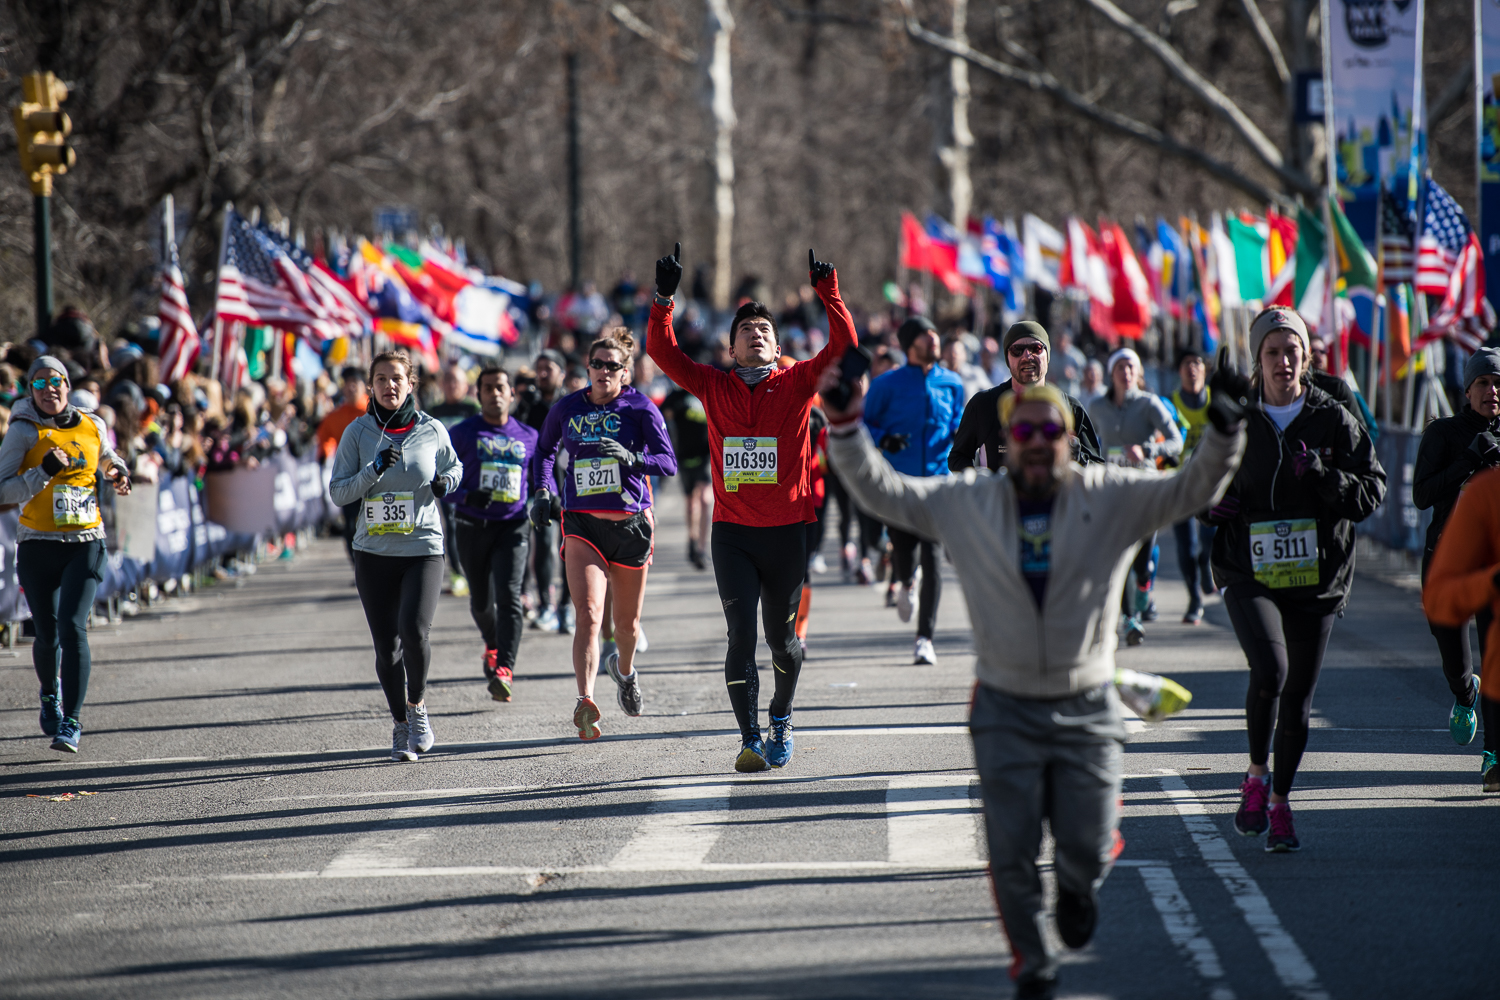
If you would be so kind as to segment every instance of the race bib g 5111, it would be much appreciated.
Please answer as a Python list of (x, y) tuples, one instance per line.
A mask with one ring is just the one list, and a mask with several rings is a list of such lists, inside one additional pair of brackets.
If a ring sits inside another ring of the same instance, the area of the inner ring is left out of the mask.
[(724, 437), (723, 442), (723, 480), (726, 491), (737, 492), (740, 484), (776, 484), (778, 480), (777, 471), (777, 439), (772, 437)]
[(491, 493), (494, 501), (502, 503), (515, 503), (520, 500), (521, 480), (521, 467), (515, 464), (487, 462), (481, 464), (480, 477), (480, 489)]
[(1316, 520), (1310, 517), (1286, 520), (1253, 522), (1250, 528), (1250, 555), (1255, 579), (1268, 588), (1277, 589), (1317, 585), (1320, 579), (1317, 528)]
[(53, 486), (53, 521), (56, 526), (62, 528), (71, 528), (91, 526), (98, 520), (98, 514), (96, 494), (92, 488), (58, 484)]
[(575, 486), (575, 494), (579, 497), (607, 493), (622, 493), (622, 486), (618, 459), (612, 458), (602, 458), (596, 457), (588, 459), (575, 459), (572, 468)]
[(386, 492), (364, 500), (364, 514), (367, 533), (371, 535), (396, 534), (411, 534), (414, 530), (414, 492)]

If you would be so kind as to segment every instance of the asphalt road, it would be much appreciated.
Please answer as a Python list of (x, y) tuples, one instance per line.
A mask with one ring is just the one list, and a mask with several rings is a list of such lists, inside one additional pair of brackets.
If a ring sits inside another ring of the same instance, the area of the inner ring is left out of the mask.
[[(949, 578), (933, 668), (910, 665), (911, 633), (873, 590), (816, 580), (812, 640), (798, 698), (798, 753), (789, 769), (747, 777), (730, 769), (737, 742), (722, 683), (723, 627), (711, 576), (687, 565), (676, 490), (666, 489), (646, 611), (645, 716), (624, 718), (602, 678), (603, 740), (585, 745), (574, 739), (568, 637), (526, 632), (515, 703), (494, 704), (478, 676), (481, 645), (463, 600), (445, 596), (437, 613), (429, 703), (440, 746), (415, 765), (388, 761), (389, 720), (373, 676), (368, 635), (341, 546), (324, 541), (290, 564), (268, 565), (238, 588), (217, 588), (92, 635), (96, 661), (79, 756), (53, 754), (36, 729), (36, 687), (27, 652), (0, 662), (0, 991), (6, 997), (503, 997), (658, 998), (1009, 997), (1008, 957), (983, 873), (965, 723), (972, 643), (959, 587)], [(1337, 625), (1316, 702), (1315, 730), (1294, 797), (1303, 852), (1272, 857), (1230, 825), (1243, 764), (1244, 663), (1217, 602), (1200, 628), (1176, 625), (1185, 601), (1168, 547), (1159, 595), (1163, 618), (1121, 662), (1176, 676), (1196, 694), (1188, 712), (1135, 734), (1127, 750), (1125, 854), (1102, 891), (1102, 921), (1093, 946), (1069, 956), (1061, 980), (1065, 997), (1479, 997), (1500, 995), (1485, 954), (1500, 912), (1500, 875), (1489, 861), (1500, 813), (1479, 791), (1478, 747), (1455, 748), (1445, 731), (1449, 700), (1413, 593), (1361, 577), (1349, 615)]]

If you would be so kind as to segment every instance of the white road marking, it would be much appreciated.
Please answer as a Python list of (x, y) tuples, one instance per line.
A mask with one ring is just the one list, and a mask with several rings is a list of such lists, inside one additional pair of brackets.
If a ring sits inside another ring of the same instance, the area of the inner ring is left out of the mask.
[(397, 809), (391, 818), (379, 829), (364, 836), (334, 857), (320, 873), (321, 878), (357, 877), (362, 873), (373, 871), (396, 872), (410, 870), (420, 857), (424, 849), (436, 836), (429, 820), (453, 810), (446, 805), (424, 805)]
[(1214, 945), (1203, 933), (1195, 913), (1179, 885), (1169, 865), (1158, 863), (1137, 866), (1152, 902), (1161, 917), (1168, 937), (1208, 985), (1210, 1000), (1236, 1000), (1233, 990), (1223, 982), (1225, 973)]
[[(333, 878), (450, 877), (562, 875), (657, 873), (661, 874), (813, 872), (830, 871), (880, 871), (901, 872), (932, 871), (933, 865), (912, 866), (872, 860), (868, 861), (786, 861), (755, 863), (703, 863), (695, 865), (681, 864), (670, 867), (605, 865), (560, 866), (472, 866), (341, 869), (335, 870), (230, 874), (210, 877), (218, 881), (270, 881)], [(984, 875), (984, 867), (942, 865), (943, 870), (956, 869), (975, 877)]]
[(970, 800), (971, 774), (916, 774), (891, 777), (888, 783), (886, 800), (889, 861), (895, 865), (924, 868), (960, 868), (982, 866), (977, 849), (977, 812)]
[(1321, 986), (1312, 965), (1290, 934), (1284, 928), (1258, 884), (1237, 860), (1201, 802), (1176, 772), (1163, 771), (1159, 780), (1163, 790), (1172, 802), (1209, 868), (1218, 875), (1269, 959), (1278, 978), (1291, 993), (1302, 1000), (1329, 1000), (1329, 995)]
[(683, 784), (661, 786), (632, 838), (612, 860), (609, 867), (614, 870), (648, 871), (677, 870), (701, 866), (717, 841), (729, 815), (730, 784), (719, 783), (708, 785)]

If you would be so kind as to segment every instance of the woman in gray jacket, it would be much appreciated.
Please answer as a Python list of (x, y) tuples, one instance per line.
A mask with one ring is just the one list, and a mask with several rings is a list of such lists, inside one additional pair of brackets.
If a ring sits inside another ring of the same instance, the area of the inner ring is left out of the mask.
[(424, 701), (430, 654), (428, 635), (441, 588), (445, 544), (438, 499), (459, 485), (463, 469), (442, 422), (415, 409), (413, 363), (404, 351), (377, 354), (370, 369), (371, 398), (366, 414), (355, 419), (343, 433), (335, 457), (329, 492), (337, 505), (358, 504), (357, 523), (353, 544), (356, 583), (374, 642), (377, 672), (395, 723), (392, 738), (392, 760), (414, 761), (435, 744)]

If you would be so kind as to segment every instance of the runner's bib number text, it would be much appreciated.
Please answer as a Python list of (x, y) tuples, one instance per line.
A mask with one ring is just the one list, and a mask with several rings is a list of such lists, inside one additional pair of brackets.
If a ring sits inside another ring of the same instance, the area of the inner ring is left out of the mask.
[(521, 469), (518, 465), (497, 463), (482, 463), (480, 474), (480, 489), (491, 493), (494, 501), (504, 503), (514, 503), (520, 501), (521, 479)]
[(408, 534), (414, 532), (414, 492), (387, 492), (364, 500), (366, 532), (372, 535), (395, 534)]
[(613, 458), (576, 459), (573, 464), (573, 470), (576, 496), (583, 496), (622, 492), (622, 487), (618, 460)]
[(723, 479), (726, 491), (737, 492), (740, 484), (776, 484), (778, 480), (777, 473), (777, 439), (765, 437), (724, 437), (723, 442)]
[(1250, 528), (1250, 548), (1254, 578), (1268, 588), (1275, 589), (1318, 585), (1319, 577), (1317, 522), (1311, 518), (1256, 522)]
[(98, 518), (96, 495), (91, 488), (58, 484), (53, 486), (53, 521), (57, 527), (80, 527), (92, 525)]

